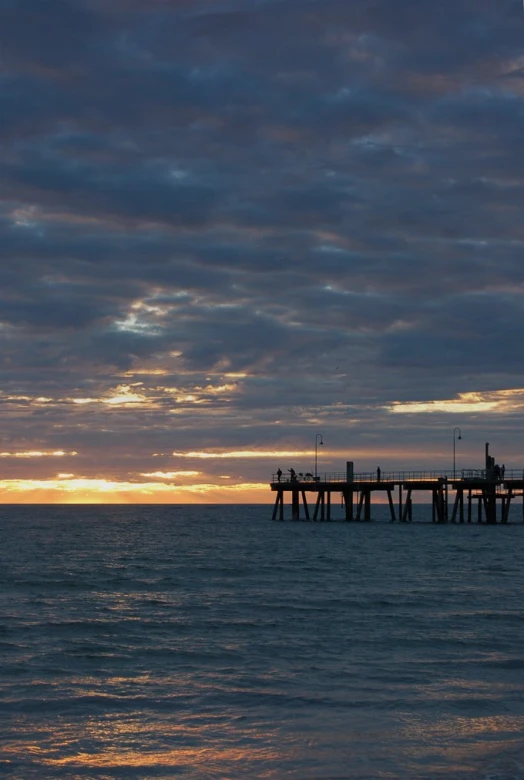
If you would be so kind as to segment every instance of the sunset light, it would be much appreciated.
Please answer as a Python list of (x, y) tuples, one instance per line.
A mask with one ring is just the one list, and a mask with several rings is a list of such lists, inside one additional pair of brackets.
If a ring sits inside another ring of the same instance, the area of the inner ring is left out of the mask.
[[(394, 25), (382, 2), (369, 11), (363, 2), (294, 4), (286, 0), (251, 4), (170, 3), (68, 1), (46, 10), (34, 0), (16, 1), (0, 12), (10, 49), (2, 48), (7, 83), (5, 159), (0, 204), (6, 274), (0, 318), (2, 341), (2, 500), (45, 500), (192, 501), (196, 494), (213, 501), (272, 502), (260, 488), (275, 473), (343, 473), (349, 461), (358, 470), (441, 466), (449, 461), (450, 434), (457, 425), (463, 433), (459, 453), (462, 465), (481, 466), (485, 441), (491, 441), (506, 463), (523, 464), (524, 381), (520, 364), (524, 280), (520, 252), (524, 241), (517, 200), (521, 146), (519, 133), (521, 41), (515, 45), (517, 11), (475, 7), (467, 0), (458, 20), (437, 5), (416, 4), (415, 21)], [(486, 58), (475, 57), (475, 29), (485, 42)], [(57, 481), (52, 462), (60, 458), (69, 477)], [(319, 431), (325, 444), (315, 449)]]
[(10, 780), (489, 780), (524, 780), (524, 658), (522, 629), (524, 581), (524, 0), (0, 0), (0, 536), (0, 674), (2, 739), (0, 776)]

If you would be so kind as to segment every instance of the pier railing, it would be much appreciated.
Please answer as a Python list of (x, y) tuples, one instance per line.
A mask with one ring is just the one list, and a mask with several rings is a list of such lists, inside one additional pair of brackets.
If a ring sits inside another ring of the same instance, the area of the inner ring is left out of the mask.
[(456, 471), (450, 470), (436, 470), (432, 471), (420, 470), (394, 471), (377, 471), (354, 473), (349, 480), (346, 472), (320, 472), (316, 476), (309, 472), (297, 472), (294, 476), (290, 474), (281, 474), (280, 479), (277, 473), (272, 474), (272, 483), (303, 483), (307, 484), (322, 483), (341, 483), (346, 484), (354, 482), (377, 483), (386, 482), (403, 483), (428, 481), (433, 482), (439, 480), (451, 482), (474, 480), (488, 480), (492, 481), (515, 480), (524, 480), (524, 469), (506, 469), (500, 472), (488, 471), (484, 469), (457, 469)]

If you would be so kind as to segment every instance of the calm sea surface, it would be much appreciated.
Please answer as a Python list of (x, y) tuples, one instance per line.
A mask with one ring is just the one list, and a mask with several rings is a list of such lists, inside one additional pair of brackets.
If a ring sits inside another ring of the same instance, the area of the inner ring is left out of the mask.
[[(271, 507), (0, 507), (0, 776), (10, 778), (175, 778), (367, 780), (524, 780), (524, 528), (519, 517), (509, 526), (391, 524), (378, 507), (372, 523), (271, 522)], [(415, 507), (415, 517), (428, 520), (428, 509)]]

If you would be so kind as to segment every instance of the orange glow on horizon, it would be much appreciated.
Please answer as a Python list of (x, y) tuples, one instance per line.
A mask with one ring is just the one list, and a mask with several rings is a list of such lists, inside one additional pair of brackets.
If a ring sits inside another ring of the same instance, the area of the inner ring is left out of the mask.
[(273, 499), (267, 483), (256, 483), (218, 484), (205, 482), (188, 485), (180, 485), (163, 482), (132, 482), (72, 477), (68, 475), (59, 475), (53, 479), (10, 479), (0, 480), (0, 504), (38, 504), (42, 503), (59, 504), (171, 504), (231, 504), (270, 503)]

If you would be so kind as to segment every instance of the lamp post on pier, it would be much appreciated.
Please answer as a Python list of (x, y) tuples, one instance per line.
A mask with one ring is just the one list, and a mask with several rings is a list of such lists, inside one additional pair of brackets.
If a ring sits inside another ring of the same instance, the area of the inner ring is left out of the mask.
[(318, 433), (317, 432), (315, 439), (315, 473), (314, 471), (315, 480), (316, 482), (317, 476), (318, 453), (318, 444), (323, 445), (323, 443), (322, 434)]
[[(455, 479), (456, 469), (456, 441), (462, 439), (461, 430), (458, 426), (453, 429), (453, 479)], [(455, 436), (458, 431), (458, 437)]]

